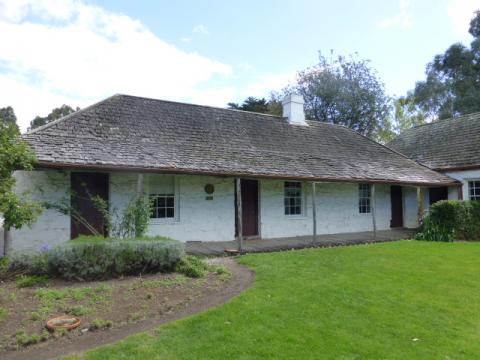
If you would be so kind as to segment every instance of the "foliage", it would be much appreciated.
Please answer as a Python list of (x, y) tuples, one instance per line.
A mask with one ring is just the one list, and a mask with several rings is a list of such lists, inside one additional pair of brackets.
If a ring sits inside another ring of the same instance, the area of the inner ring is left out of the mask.
[(181, 273), (189, 277), (198, 278), (202, 277), (206, 275), (210, 269), (209, 265), (205, 261), (198, 257), (194, 256), (185, 256), (176, 264), (175, 269), (176, 272)]
[(431, 206), (429, 214), (424, 219), (416, 238), (421, 240), (442, 241), (465, 240), (480, 240), (480, 202), (475, 201), (447, 200), (436, 202)]
[(8, 123), (12, 124), (16, 124), (17, 120), (14, 110), (11, 106), (6, 106), (8, 107), (0, 108), (0, 122)]
[(137, 240), (114, 240), (110, 241), (77, 242), (73, 241), (67, 244), (56, 247), (48, 253), (48, 266), (50, 274), (68, 279), (87, 280), (125, 275), (129, 275), (172, 270), (183, 255), (184, 247), (182, 243), (172, 240), (153, 241)]
[[(476, 327), (480, 320), (479, 284), (476, 277), (480, 255), (480, 243), (444, 243), (399, 241), (372, 245), (253, 254), (240, 257), (239, 262), (255, 271), (255, 281), (247, 291), (219, 306), (180, 321), (162, 325), (155, 333), (144, 332), (110, 345), (97, 348), (71, 358), (91, 360), (167, 358), (176, 359), (380, 359), (473, 359), (478, 357), (480, 349)], [(238, 334), (248, 334), (239, 341)]]
[(39, 285), (43, 286), (47, 284), (50, 278), (46, 275), (22, 275), (16, 279), (16, 283), (18, 287), (30, 287)]
[(453, 231), (443, 226), (437, 224), (431, 221), (430, 217), (427, 215), (423, 220), (421, 226), (419, 230), (415, 235), (416, 240), (436, 241), (445, 242), (452, 242), (454, 239), (454, 235)]
[(7, 309), (0, 307), (0, 323), (4, 321), (2, 320), (5, 320), (9, 314), (9, 311)]
[[(153, 204), (151, 200), (146, 196), (133, 196), (121, 213), (116, 207), (110, 207), (107, 201), (99, 196), (93, 196), (89, 195), (91, 201), (96, 209), (100, 212), (108, 234), (113, 238), (143, 238), (148, 228)], [(52, 209), (62, 214), (70, 216), (88, 228), (92, 235), (97, 236), (102, 235), (72, 206), (70, 198), (77, 195), (75, 193), (71, 193), (70, 197), (61, 200), (57, 202), (46, 202), (42, 205), (47, 209)]]
[(426, 79), (416, 83), (413, 93), (415, 104), (419, 111), (423, 112), (432, 119), (441, 118), (448, 118), (470, 113), (480, 111), (480, 64), (478, 60), (480, 56), (480, 11), (476, 11), (470, 23), (469, 33), (474, 37), (469, 48), (460, 43), (453, 44), (442, 54), (436, 55), (426, 68)]
[(40, 342), (46, 341), (50, 336), (50, 334), (47, 330), (43, 330), (43, 331), (39, 333), (27, 334), (25, 331), (21, 330), (22, 331), (18, 331), (15, 335), (15, 339), (18, 345), (23, 347), (39, 343)]
[(378, 77), (376, 71), (371, 68), (368, 60), (360, 59), (356, 56), (329, 58), (319, 54), (319, 64), (298, 73), (296, 83), (285, 90), (287, 92), (295, 92), (304, 96), (306, 117), (312, 119), (346, 126), (366, 136), (377, 139), (381, 137), (387, 140), (392, 136), (386, 136), (392, 132), (389, 114), (390, 106), (390, 100), (385, 93), (384, 85)]
[(397, 133), (401, 133), (406, 130), (423, 124), (426, 122), (426, 116), (423, 112), (418, 110), (415, 106), (415, 101), (413, 96), (414, 95), (410, 94), (405, 97), (401, 97), (397, 98), (394, 102), (394, 120), (396, 128)]
[(89, 330), (93, 331), (97, 330), (101, 330), (105, 329), (110, 328), (113, 326), (113, 321), (109, 320), (98, 319), (94, 319), (91, 323)]
[(264, 98), (258, 98), (250, 96), (244, 100), (242, 104), (234, 103), (232, 102), (228, 103), (228, 108), (233, 109), (267, 114), (280, 116), (282, 113), (281, 102), (272, 95), (268, 101)]
[(63, 104), (61, 107), (55, 108), (45, 117), (36, 116), (30, 123), (29, 131), (31, 130), (44, 125), (68, 115), (77, 111), (81, 109), (77, 107), (78, 108), (74, 109), (68, 105)]
[(152, 212), (152, 201), (146, 196), (137, 196), (131, 200), (123, 211), (121, 220), (118, 227), (117, 235), (123, 238), (133, 237), (138, 238), (143, 237), (147, 230), (150, 220), (150, 216)]
[(6, 269), (6, 274), (25, 275), (44, 275), (48, 274), (48, 252), (24, 251), (15, 251), (8, 255), (8, 263)]
[(19, 170), (32, 170), (35, 159), (35, 155), (24, 141), (21, 140), (18, 127), (14, 124), (10, 123), (0, 122), (0, 213), (3, 213), (4, 219), (4, 226), (8, 231), (12, 228), (21, 228), (23, 225), (32, 223), (37, 218), (41, 211), (39, 205), (29, 201), (14, 192), (15, 180), (13, 176), (14, 171)]

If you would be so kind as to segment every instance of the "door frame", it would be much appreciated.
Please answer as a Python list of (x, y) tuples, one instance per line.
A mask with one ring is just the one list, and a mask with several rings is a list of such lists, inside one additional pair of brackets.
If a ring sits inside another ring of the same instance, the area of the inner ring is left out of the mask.
[[(260, 179), (255, 178), (251, 178), (245, 177), (247, 178), (240, 178), (240, 183), (243, 180), (253, 180), (257, 182), (257, 199), (256, 197), (257, 205), (257, 234), (248, 236), (243, 235), (243, 239), (261, 239), (261, 194), (262, 188)], [(234, 238), (238, 240), (238, 227), (237, 223), (238, 219), (237, 203), (236, 198), (237, 200), (236, 178), (233, 182), (234, 184), (234, 217), (235, 215), (234, 224)], [(242, 203), (242, 209), (243, 207), (243, 201)], [(242, 210), (242, 216), (243, 214), (243, 208)]]
[[(404, 228), (405, 226), (405, 208), (404, 197), (405, 193), (404, 188), (400, 185), (391, 185), (390, 188), (390, 197), (391, 213), (390, 228)], [(396, 187), (400, 189), (399, 204), (400, 202), (401, 207), (401, 211), (399, 212), (401, 216), (401, 225), (399, 226), (392, 226), (393, 218), (393, 212), (392, 191), (392, 187)]]
[[(108, 172), (81, 171), (80, 171), (70, 171), (70, 190), (73, 191), (73, 179), (72, 175), (77, 174), (90, 174), (101, 175), (106, 177), (106, 186), (107, 188), (105, 194), (105, 200), (110, 208), (111, 191), (110, 182), (110, 173)], [(73, 235), (74, 225), (74, 219), (70, 214), (70, 240), (74, 239)], [(106, 224), (103, 224), (104, 229), (103, 230), (105, 236), (110, 235), (107, 233)], [(72, 199), (73, 200), (71, 192), (70, 197), (70, 205), (73, 209)], [(80, 233), (76, 236), (81, 235)]]

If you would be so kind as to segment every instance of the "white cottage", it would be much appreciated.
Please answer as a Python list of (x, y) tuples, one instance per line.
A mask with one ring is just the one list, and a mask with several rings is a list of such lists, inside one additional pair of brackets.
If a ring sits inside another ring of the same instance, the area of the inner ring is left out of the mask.
[[(378, 231), (395, 227), (417, 227), (419, 211), (423, 208), (422, 190), (431, 187), (458, 187), (457, 181), (417, 163), (396, 152), (345, 127), (305, 119), (302, 97), (290, 95), (283, 101), (284, 117), (122, 95), (116, 95), (28, 133), (24, 137), (34, 150), (38, 159), (35, 172), (16, 172), (18, 191), (29, 191), (30, 196), (40, 201), (59, 201), (71, 198), (71, 205), (100, 232), (104, 231), (102, 220), (86, 193), (103, 197), (113, 207), (121, 209), (137, 191), (145, 191), (154, 201), (155, 205), (148, 231), (149, 235), (163, 235), (183, 241), (217, 241), (234, 240), (237, 236), (270, 238), (366, 231), (372, 230), (373, 223)], [(45, 210), (34, 226), (12, 231), (13, 249), (38, 248), (45, 244), (55, 245), (89, 232), (88, 228), (69, 217), (52, 210)]]
[(480, 200), (480, 112), (455, 118), (436, 121), (407, 130), (387, 145), (391, 148), (424, 165), (436, 171), (458, 180), (462, 184), (457, 193), (454, 188), (440, 187), (430, 188), (426, 195), (427, 200), (429, 204), (445, 199), (457, 199)]

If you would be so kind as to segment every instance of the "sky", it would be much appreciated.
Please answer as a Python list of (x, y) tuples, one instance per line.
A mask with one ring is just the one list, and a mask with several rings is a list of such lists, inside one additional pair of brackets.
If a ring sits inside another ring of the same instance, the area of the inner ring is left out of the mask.
[(480, 8), (480, 0), (338, 0), (334, 1), (312, 0), (203, 0), (149, 1), (135, 0), (0, 0), (0, 107), (13, 106), (22, 131), (26, 130), (30, 121), (37, 115), (45, 116), (54, 108), (64, 104), (83, 108), (107, 97), (119, 93), (223, 107), (229, 102), (240, 102), (248, 96), (267, 97), (271, 91), (278, 91), (294, 80), (297, 72), (315, 64), (319, 53), (345, 55), (356, 53), (369, 60), (391, 96), (403, 95), (424, 77), (425, 65), (454, 42), (461, 42), (468, 45), (472, 39), (468, 32), (468, 25), (474, 11)]

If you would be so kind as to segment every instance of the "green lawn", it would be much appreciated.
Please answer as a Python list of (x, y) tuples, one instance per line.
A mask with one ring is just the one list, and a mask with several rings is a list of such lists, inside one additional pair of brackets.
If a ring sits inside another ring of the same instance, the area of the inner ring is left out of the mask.
[(243, 256), (241, 262), (256, 270), (257, 278), (252, 288), (228, 303), (210, 311), (159, 328), (155, 335), (139, 334), (113, 345), (100, 348), (83, 354), (81, 358), (92, 359), (251, 359), (259, 358), (286, 359), (328, 358), (333, 359), (437, 359), (480, 358), (480, 243), (443, 243), (405, 241), (372, 245), (296, 251)]

